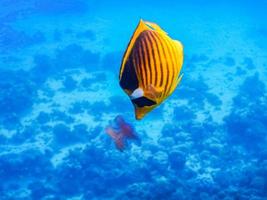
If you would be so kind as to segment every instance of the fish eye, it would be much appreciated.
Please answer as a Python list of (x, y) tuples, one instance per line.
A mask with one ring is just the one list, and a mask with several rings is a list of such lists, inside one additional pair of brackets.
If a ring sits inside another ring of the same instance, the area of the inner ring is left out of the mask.
[(135, 105), (139, 107), (152, 106), (156, 104), (156, 102), (149, 99), (143, 96), (135, 99), (130, 100), (135, 104)]

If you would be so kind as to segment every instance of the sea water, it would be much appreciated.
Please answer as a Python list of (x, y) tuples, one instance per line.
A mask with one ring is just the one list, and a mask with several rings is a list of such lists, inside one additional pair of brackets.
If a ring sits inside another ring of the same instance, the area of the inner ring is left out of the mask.
[[(0, 0), (0, 200), (7, 200), (92, 200), (106, 199), (127, 200), (148, 200), (219, 199), (262, 200), (267, 199), (267, 77), (267, 0), (247, 1), (215, 1), (207, 0), (193, 1), (140, 1), (52, 0)], [(135, 120), (133, 107), (130, 100), (120, 87), (118, 77), (122, 56), (133, 33), (140, 19), (156, 23), (173, 38), (181, 41), (184, 47), (183, 79), (173, 94), (163, 103), (140, 121)], [(129, 142), (123, 152), (119, 151), (110, 137), (105, 133), (105, 129), (120, 114), (134, 129), (140, 140), (139, 144)]]

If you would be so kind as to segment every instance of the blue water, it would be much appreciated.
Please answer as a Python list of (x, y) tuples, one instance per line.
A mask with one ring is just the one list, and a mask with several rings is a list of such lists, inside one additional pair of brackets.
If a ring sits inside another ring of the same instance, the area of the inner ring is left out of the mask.
[[(181, 2), (167, 1), (112, 1), (80, 0), (0, 0), (0, 200), (7, 200), (83, 200), (113, 199), (122, 200), (156, 200), (211, 199), (260, 200), (267, 199), (267, 23), (267, 0), (247, 1), (211, 1), (206, 0)], [(170, 98), (140, 121), (135, 120), (132, 104), (118, 85), (118, 73), (123, 53), (136, 26), (141, 18), (158, 24), (173, 38), (183, 42), (185, 58), (183, 68), (184, 75), (181, 83)], [(121, 152), (117, 150), (111, 138), (103, 130), (118, 115), (122, 115), (135, 129), (142, 144), (129, 143), (125, 151)]]

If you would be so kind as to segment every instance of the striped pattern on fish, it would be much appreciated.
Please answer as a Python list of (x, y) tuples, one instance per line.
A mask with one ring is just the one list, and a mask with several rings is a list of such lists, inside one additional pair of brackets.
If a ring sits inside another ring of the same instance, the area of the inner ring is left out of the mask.
[[(157, 25), (149, 22), (145, 22), (141, 20), (135, 31), (129, 44), (126, 50), (123, 58), (119, 77), (121, 86), (130, 97), (134, 105), (135, 109), (136, 118), (140, 119), (147, 113), (153, 109), (168, 97), (174, 90), (182, 77), (180, 74), (183, 62), (183, 47), (180, 42), (172, 39)], [(131, 96), (135, 94), (135, 90), (143, 90), (143, 95)]]

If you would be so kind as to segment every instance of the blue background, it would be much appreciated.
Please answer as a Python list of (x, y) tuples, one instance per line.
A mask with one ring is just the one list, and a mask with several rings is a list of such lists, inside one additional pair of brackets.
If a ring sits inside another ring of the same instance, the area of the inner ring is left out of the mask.
[[(179, 2), (167, 1), (129, 1), (63, 0), (0, 0), (0, 199), (9, 200), (42, 199), (46, 200), (114, 199), (165, 199), (233, 199), (256, 200), (267, 199), (267, 96), (266, 91), (267, 69), (267, 1), (213, 1), (209, 0)], [(185, 56), (183, 68), (184, 77), (172, 96), (159, 107), (150, 113), (141, 121), (135, 121), (132, 104), (118, 85), (118, 73), (123, 53), (136, 26), (141, 18), (159, 24), (171, 37), (179, 40), (183, 43)], [(134, 126), (142, 144), (129, 143), (125, 153), (118, 152), (109, 136), (105, 134), (104, 129), (119, 114), (123, 115), (128, 122)]]

